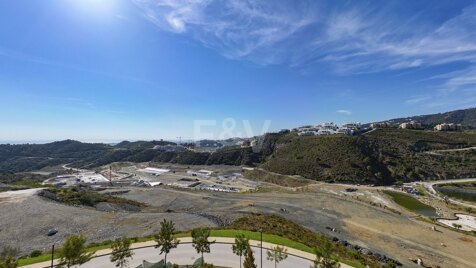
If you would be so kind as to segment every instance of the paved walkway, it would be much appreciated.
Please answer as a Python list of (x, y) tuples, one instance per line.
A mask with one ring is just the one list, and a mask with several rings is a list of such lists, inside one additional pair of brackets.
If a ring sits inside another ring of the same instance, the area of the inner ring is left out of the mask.
[[(444, 200), (434, 188), (433, 185), (443, 184), (456, 183), (475, 182), (476, 178), (468, 178), (466, 179), (458, 179), (448, 180), (432, 181), (428, 181), (422, 182), (424, 181), (413, 182), (413, 184), (419, 183), (423, 185), (424, 187), (428, 189), (430, 195), (435, 198), (440, 200)], [(471, 208), (476, 209), (476, 205), (474, 205), (463, 202), (454, 199), (448, 198), (447, 197), (448, 202), (462, 206)]]
[[(205, 261), (221, 266), (230, 267), (239, 267), (239, 257), (233, 254), (232, 249), (232, 245), (234, 242), (234, 238), (211, 237), (210, 240), (214, 240), (217, 242), (211, 246), (211, 253), (204, 255)], [(142, 259), (152, 262), (156, 262), (163, 258), (159, 253), (158, 249), (154, 249), (155, 241), (148, 241), (132, 244), (131, 247), (135, 253), (134, 258), (130, 263), (130, 267), (135, 267), (142, 263)], [(192, 264), (199, 256), (191, 245), (192, 237), (180, 238), (180, 244), (178, 248), (171, 251), (168, 257), (168, 261), (180, 264)], [(279, 268), (311, 267), (310, 266), (315, 258), (315, 255), (292, 248), (285, 247), (289, 256), (286, 260), (279, 264)], [(94, 257), (91, 261), (81, 266), (83, 268), (106, 267), (116, 267), (109, 261), (109, 255), (112, 249), (106, 249), (95, 252)], [(260, 241), (250, 240), (250, 244), (253, 248), (255, 263), (260, 267), (261, 254), (260, 245)], [(274, 263), (266, 260), (266, 250), (276, 246), (275, 244), (263, 242), (263, 268), (270, 268), (274, 267)], [(50, 267), (51, 261), (29, 265), (22, 267), (31, 268), (41, 268)], [(352, 266), (341, 263), (341, 267), (348, 268)], [(53, 264), (58, 264), (56, 259)]]

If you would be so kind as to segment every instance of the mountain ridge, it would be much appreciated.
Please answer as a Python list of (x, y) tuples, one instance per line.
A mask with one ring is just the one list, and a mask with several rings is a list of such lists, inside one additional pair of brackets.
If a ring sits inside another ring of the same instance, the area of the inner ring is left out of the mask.
[[(475, 108), (471, 108), (455, 110), (441, 113), (421, 115), (407, 117), (395, 118), (387, 120), (382, 120), (382, 122), (390, 122), (399, 124), (405, 122), (412, 121), (412, 120), (427, 126), (431, 127), (441, 123), (448, 123), (461, 124), (466, 127), (476, 128), (476, 106)], [(366, 124), (369, 125), (370, 123)]]

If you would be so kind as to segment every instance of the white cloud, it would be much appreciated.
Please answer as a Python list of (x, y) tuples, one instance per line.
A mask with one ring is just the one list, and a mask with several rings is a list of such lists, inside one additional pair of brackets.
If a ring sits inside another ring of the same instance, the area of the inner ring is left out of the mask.
[(431, 77), (428, 80), (435, 80), (436, 84), (431, 93), (414, 96), (406, 100), (405, 103), (409, 105), (420, 105), (424, 107), (451, 107), (455, 108), (474, 107), (476, 106), (476, 66), (472, 66), (465, 69)]
[(350, 110), (343, 109), (339, 109), (341, 110), (338, 110), (335, 112), (346, 115), (348, 116), (353, 114), (352, 113)]
[(460, 14), (438, 24), (419, 20), (418, 14), (411, 18), (404, 17), (383, 6), (370, 7), (362, 4), (344, 5), (332, 8), (327, 7), (315, 1), (266, 1), (250, 0), (246, 1), (202, 0), (133, 0), (144, 12), (144, 16), (163, 30), (179, 33), (186, 33), (207, 47), (215, 49), (228, 58), (247, 60), (263, 65), (272, 64), (285, 64), (296, 67), (322, 62), (330, 65), (338, 72), (343, 74), (381, 71), (429, 66), (459, 61), (476, 61), (476, 6), (470, 6), (462, 9)]
[(453, 72), (447, 79), (443, 84), (441, 89), (440, 89), (443, 93), (447, 93), (452, 92), (458, 90), (473, 90), (476, 94), (476, 66), (473, 66), (466, 69), (462, 70), (458, 72)]
[(162, 29), (168, 31), (180, 33), (186, 33), (207, 47), (215, 49), (228, 58), (250, 60), (259, 64), (272, 64), (285, 61), (285, 51), (276, 50), (272, 53), (262, 53), (282, 42), (287, 42), (297, 33), (316, 21), (316, 16), (312, 12), (296, 8), (296, 10), (289, 9), (287, 5), (273, 1), (266, 2), (262, 1), (231, 1), (197, 0), (133, 0), (144, 12), (144, 17), (152, 22)]

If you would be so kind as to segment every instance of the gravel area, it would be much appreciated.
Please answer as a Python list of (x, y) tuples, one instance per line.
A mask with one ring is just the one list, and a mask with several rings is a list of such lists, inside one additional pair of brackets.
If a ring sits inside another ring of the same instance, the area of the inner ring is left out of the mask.
[[(346, 194), (343, 187), (336, 185), (319, 184), (307, 188), (303, 191), (282, 190), (278, 192), (248, 193), (227, 193), (177, 189), (165, 187), (148, 188), (128, 187), (121, 188), (124, 192), (119, 196), (150, 205), (141, 212), (103, 212), (93, 208), (73, 207), (46, 200), (38, 196), (17, 197), (15, 202), (10, 202), (0, 196), (0, 244), (19, 247), (23, 253), (28, 253), (35, 249), (46, 249), (55, 241), (61, 241), (70, 234), (83, 233), (89, 238), (89, 242), (106, 240), (125, 235), (129, 237), (150, 235), (159, 231), (159, 222), (164, 218), (173, 220), (179, 230), (187, 230), (201, 226), (223, 226), (241, 216), (251, 213), (272, 213), (280, 215), (308, 228), (351, 243), (398, 260), (411, 268), (414, 264), (407, 259), (420, 257), (428, 264), (438, 264), (442, 267), (473, 267), (476, 262), (476, 244), (473, 237), (468, 236), (445, 229), (437, 232), (431, 230), (431, 224), (411, 219), (411, 215), (402, 210), (400, 215), (384, 208), (384, 204), (395, 206), (387, 197), (376, 190), (366, 189), (365, 194), (374, 193), (378, 198), (368, 198), (373, 202), (383, 199), (382, 206), (372, 205), (363, 200), (362, 196)], [(59, 233), (53, 237), (46, 237), (47, 230), (54, 227), (59, 229)]]
[[(90, 208), (69, 206), (45, 200), (37, 195), (33, 195), (20, 201), (8, 202), (5, 198), (0, 203), (0, 213), (1, 217), (0, 228), (0, 245), (18, 247), (23, 255), (35, 249), (46, 250), (56, 241), (63, 241), (68, 235), (82, 233), (88, 237), (88, 242), (99, 242), (125, 235), (131, 237), (147, 236), (158, 232), (160, 228), (159, 223), (163, 218), (175, 221), (178, 230), (188, 230), (195, 227), (206, 226), (217, 226), (212, 220), (199, 215), (187, 213), (160, 213), (152, 212), (148, 213), (104, 212)], [(54, 237), (47, 237), (47, 231), (51, 228), (56, 228), (60, 231)]]

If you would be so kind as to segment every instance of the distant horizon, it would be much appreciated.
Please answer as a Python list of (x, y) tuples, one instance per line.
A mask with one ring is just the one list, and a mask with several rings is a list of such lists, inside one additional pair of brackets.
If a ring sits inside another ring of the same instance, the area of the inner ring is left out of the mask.
[(315, 122), (372, 122), (421, 114), (431, 114), (472, 107), (476, 105), (476, 19), (476, 3), (470, 0), (433, 2), (404, 0), (390, 3), (375, 1), (222, 1), (115, 0), (87, 1), (68, 0), (19, 1), (0, 1), (0, 95), (3, 101), (0, 107), (0, 141), (39, 141), (69, 138), (92, 141), (101, 140), (149, 140), (158, 138), (194, 137), (196, 122), (216, 122), (202, 134), (215, 138), (223, 135), (227, 125), (234, 136), (258, 135), (263, 128), (274, 131)]
[[(214, 140), (224, 140), (211, 137), (207, 138), (195, 139), (187, 138), (179, 139), (179, 137), (173, 138), (158, 137), (156, 138), (136, 138), (114, 139), (93, 139), (89, 140), (72, 138), (46, 139), (20, 140), (10, 139), (4, 140), (0, 140), (0, 145), (9, 144), (13, 145), (30, 144), (45, 144), (55, 142), (68, 140), (72, 140), (81, 142), (86, 143), (93, 143), (116, 144), (125, 141), (131, 142), (144, 141), (160, 141), (160, 140), (178, 143), (194, 142), (207, 139)], [(402, 116), (393, 118), (389, 118), (371, 122), (364, 122), (354, 121), (364, 125), (369, 124), (375, 122), (380, 122), (403, 118), (409, 118), (421, 116), (430, 115), (431, 114), (420, 114), (418, 115), (406, 116)], [(291, 127), (278, 129), (271, 129), (267, 132), (275, 132), (279, 131), (283, 129), (292, 129), (300, 126), (321, 124), (326, 122), (316, 122), (312, 123), (297, 124)], [(234, 136), (225, 138), (225, 139), (232, 138), (244, 138), (244, 139), (262, 135), (264, 133), (256, 135), (243, 137), (238, 136)], [(436, 114), (439, 114), (461, 110), (476, 109), (476, 107), (470, 107), (465, 109), (460, 109), (449, 111), (444, 111)], [(355, 123), (348, 121), (350, 122), (338, 123), (336, 124), (340, 125), (347, 123)], [(334, 123), (334, 121), (328, 121)]]

